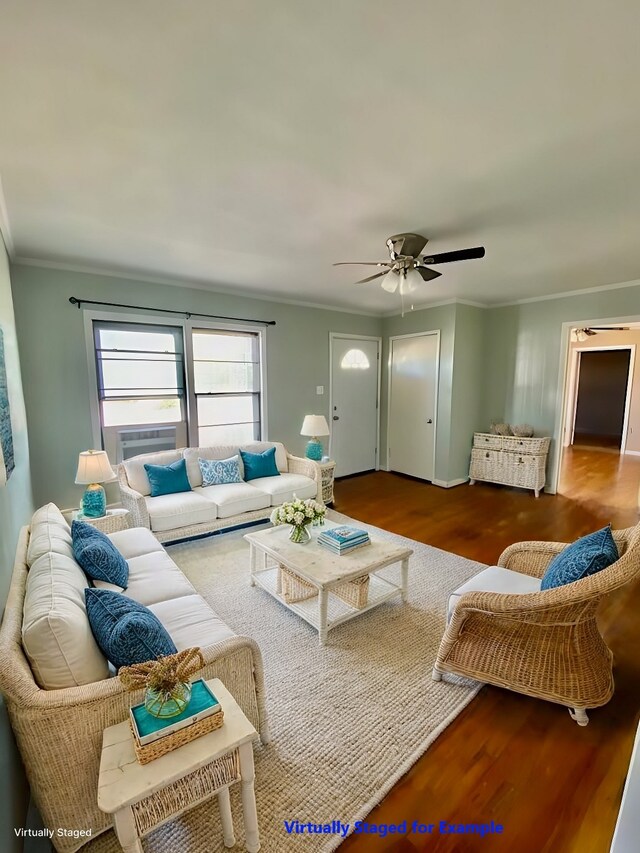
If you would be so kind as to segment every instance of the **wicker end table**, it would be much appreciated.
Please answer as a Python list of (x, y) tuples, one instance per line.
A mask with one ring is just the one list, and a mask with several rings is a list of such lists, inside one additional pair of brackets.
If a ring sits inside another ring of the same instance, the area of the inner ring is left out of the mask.
[(332, 504), (334, 501), (334, 477), (336, 464), (335, 461), (330, 460), (328, 461), (316, 463), (320, 466), (321, 476), (322, 499), (325, 504)]
[(141, 765), (136, 761), (132, 735), (128, 720), (104, 730), (98, 786), (98, 807), (112, 816), (115, 833), (125, 853), (143, 853), (141, 839), (159, 825), (217, 795), (225, 847), (234, 847), (235, 839), (228, 787), (239, 781), (242, 787), (242, 806), (246, 840), (245, 847), (249, 853), (257, 853), (260, 846), (254, 788), (254, 767), (252, 742), (259, 735), (219, 679), (206, 681), (220, 701), (224, 712), (224, 723), (222, 727), (190, 742), (147, 764)]
[(95, 527), (103, 533), (108, 534), (118, 532), (130, 528), (130, 513), (128, 509), (121, 508), (107, 510), (106, 515), (97, 518), (84, 516), (81, 511), (75, 511), (72, 516), (73, 520), (81, 521)]

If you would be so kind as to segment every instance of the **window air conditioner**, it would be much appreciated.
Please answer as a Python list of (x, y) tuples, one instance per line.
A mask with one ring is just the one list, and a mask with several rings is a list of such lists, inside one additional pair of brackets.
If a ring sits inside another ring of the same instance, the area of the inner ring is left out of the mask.
[(117, 436), (117, 461), (120, 462), (141, 454), (175, 449), (177, 445), (176, 440), (176, 426), (171, 426), (146, 429), (131, 429), (119, 430)]

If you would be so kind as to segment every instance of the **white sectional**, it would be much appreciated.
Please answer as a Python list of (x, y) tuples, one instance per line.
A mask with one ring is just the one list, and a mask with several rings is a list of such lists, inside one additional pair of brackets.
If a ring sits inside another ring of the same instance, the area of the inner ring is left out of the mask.
[[(130, 511), (134, 526), (149, 528), (161, 542), (166, 542), (201, 535), (241, 524), (266, 518), (270, 515), (272, 508), (296, 496), (303, 499), (312, 498), (322, 502), (321, 469), (315, 461), (289, 454), (283, 444), (276, 442), (254, 442), (243, 446), (223, 445), (212, 447), (186, 448), (137, 456), (118, 465), (118, 472), (122, 505)], [(274, 446), (278, 476), (259, 478), (246, 482), (204, 487), (198, 459), (218, 460), (238, 456), (241, 476), (245, 477), (240, 450), (256, 453), (261, 453)], [(181, 459), (185, 460), (187, 474), (192, 491), (153, 497), (144, 464), (168, 465)]]

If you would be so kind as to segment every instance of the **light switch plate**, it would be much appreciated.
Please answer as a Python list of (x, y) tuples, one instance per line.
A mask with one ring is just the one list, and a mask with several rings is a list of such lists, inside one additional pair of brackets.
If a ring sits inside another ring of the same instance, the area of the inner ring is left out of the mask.
[(323, 395), (324, 393), (324, 386), (320, 385), (316, 386), (316, 394), (319, 395)]

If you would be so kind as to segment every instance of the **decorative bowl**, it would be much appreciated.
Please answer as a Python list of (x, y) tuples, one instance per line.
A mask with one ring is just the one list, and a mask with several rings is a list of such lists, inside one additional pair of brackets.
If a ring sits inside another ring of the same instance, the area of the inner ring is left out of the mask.
[(513, 434), (511, 428), (511, 426), (507, 423), (497, 423), (492, 425), (492, 430), (496, 435), (503, 436), (508, 436)]
[(534, 437), (534, 429), (531, 425), (527, 424), (522, 424), (513, 426), (513, 435), (520, 437)]

